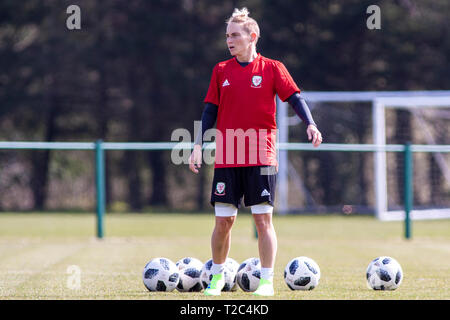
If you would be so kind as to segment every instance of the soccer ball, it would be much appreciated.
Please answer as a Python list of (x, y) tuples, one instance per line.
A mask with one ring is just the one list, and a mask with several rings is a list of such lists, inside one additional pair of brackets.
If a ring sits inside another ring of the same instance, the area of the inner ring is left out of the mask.
[(397, 289), (400, 285), (402, 281), (403, 277), (403, 272), (401, 267), (399, 263), (394, 259), (390, 257), (386, 256), (382, 256), (377, 258), (370, 262), (367, 269), (366, 274), (367, 283), (369, 287), (375, 290), (393, 290)]
[[(237, 285), (236, 278), (237, 272), (239, 265), (235, 260), (231, 258), (227, 258), (225, 264), (224, 269), (224, 275), (225, 285), (222, 291), (237, 291)], [(210, 258), (203, 266), (200, 278), (203, 287), (205, 290), (208, 286), (212, 278), (212, 274), (211, 270), (213, 262)]]
[(315, 288), (318, 284), (320, 279), (320, 269), (317, 263), (313, 259), (306, 257), (303, 256), (292, 259), (286, 266), (284, 272), (284, 279), (288, 287), (292, 290), (311, 290)]
[(211, 270), (213, 262), (212, 259), (209, 259), (202, 267), (200, 279), (203, 288), (206, 289), (210, 282), (212, 278), (212, 275)]
[(178, 268), (175, 263), (168, 259), (162, 257), (158, 257), (153, 259), (148, 262), (144, 268), (143, 273), (143, 280), (144, 284), (149, 291), (165, 291), (169, 292), (174, 290), (178, 284), (179, 280), (179, 272)]
[(237, 274), (237, 282), (239, 286), (243, 291), (250, 292), (256, 291), (259, 285), (261, 274), (261, 264), (259, 258), (248, 258), (240, 265)]
[(200, 281), (200, 277), (203, 265), (201, 261), (195, 258), (189, 257), (185, 257), (177, 262), (176, 265), (178, 267), (180, 275), (180, 279), (177, 286), (177, 290), (181, 292), (199, 292), (203, 290), (202, 285)]
[[(225, 277), (226, 281), (226, 285), (229, 284), (231, 289), (229, 290), (232, 291), (237, 291), (238, 287), (237, 280), (237, 274), (239, 266), (239, 263), (235, 260), (231, 258), (227, 258), (226, 263), (226, 267), (225, 271), (226, 275)], [(228, 281), (227, 277), (229, 277)]]

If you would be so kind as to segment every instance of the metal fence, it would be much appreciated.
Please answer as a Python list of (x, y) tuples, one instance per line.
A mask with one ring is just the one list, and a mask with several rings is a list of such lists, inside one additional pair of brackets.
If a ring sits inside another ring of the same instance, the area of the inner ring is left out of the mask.
[[(0, 142), (0, 149), (34, 150), (86, 150), (94, 151), (95, 157), (96, 209), (96, 234), (98, 238), (104, 238), (104, 217), (106, 209), (105, 202), (105, 160), (104, 153), (108, 150), (144, 150), (148, 151), (163, 150), (189, 150), (194, 146), (190, 143), (166, 142), (158, 142), (136, 143), (127, 142), (123, 143), (105, 142), (99, 140), (94, 142)], [(413, 159), (412, 154), (415, 152), (429, 152), (450, 153), (450, 145), (413, 145), (409, 144), (401, 145), (348, 144), (329, 144), (325, 143), (315, 149), (311, 144), (303, 143), (278, 143), (277, 148), (281, 151), (315, 151), (366, 152), (400, 152), (404, 153), (404, 210), (405, 216), (404, 220), (405, 224), (404, 230), (406, 239), (411, 237), (411, 218), (410, 214), (413, 209)], [(209, 149), (215, 148), (215, 143), (209, 143), (204, 146)]]

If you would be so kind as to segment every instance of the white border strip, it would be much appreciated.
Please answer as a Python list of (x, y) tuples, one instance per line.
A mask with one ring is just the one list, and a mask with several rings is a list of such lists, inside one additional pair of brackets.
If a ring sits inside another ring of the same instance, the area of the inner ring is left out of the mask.
[[(444, 209), (435, 209), (413, 210), (410, 212), (410, 216), (411, 220), (422, 220), (437, 219), (441, 219), (450, 218), (450, 208), (446, 208)], [(398, 210), (383, 212), (378, 216), (381, 221), (401, 221), (405, 220), (405, 211)]]

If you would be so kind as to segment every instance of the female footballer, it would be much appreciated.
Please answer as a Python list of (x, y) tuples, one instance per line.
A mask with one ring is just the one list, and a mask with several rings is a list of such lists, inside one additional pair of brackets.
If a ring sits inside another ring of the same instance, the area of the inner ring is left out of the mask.
[(213, 261), (212, 270), (213, 277), (204, 295), (220, 295), (224, 285), (224, 265), (230, 249), (232, 227), (242, 200), (246, 207), (250, 206), (258, 234), (258, 247), (261, 264), (261, 274), (260, 283), (254, 294), (260, 296), (274, 296), (273, 286), (274, 266), (277, 249), (277, 239), (272, 220), (276, 181), (276, 174), (278, 167), (276, 156), (276, 94), (283, 101), (287, 101), (307, 126), (306, 132), (309, 139), (316, 148), (322, 143), (322, 137), (305, 102), (300, 95), (300, 90), (283, 64), (279, 61), (264, 57), (255, 50), (260, 33), (257, 22), (250, 17), (247, 8), (240, 9), (235, 9), (231, 17), (227, 20), (226, 41), (228, 49), (233, 58), (216, 64), (213, 70), (207, 94), (204, 100), (205, 106), (202, 116), (202, 129), (197, 138), (189, 162), (190, 170), (197, 174), (202, 162), (202, 139), (205, 131), (212, 128), (216, 122), (216, 146), (214, 175), (211, 196), (211, 203), (215, 210), (215, 225), (211, 239), (212, 257)]

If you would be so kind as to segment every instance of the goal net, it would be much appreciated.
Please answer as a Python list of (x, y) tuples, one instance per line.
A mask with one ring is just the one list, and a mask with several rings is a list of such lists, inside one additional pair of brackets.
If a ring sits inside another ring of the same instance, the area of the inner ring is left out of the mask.
[[(303, 94), (324, 137), (324, 142), (354, 147), (330, 151), (279, 151), (280, 166), (277, 203), (280, 213), (342, 212), (346, 214), (375, 214), (380, 220), (399, 220), (404, 218), (404, 155), (402, 145), (408, 142), (414, 145), (445, 147), (420, 152), (420, 148), (413, 152), (414, 173), (413, 178), (414, 201), (411, 219), (450, 218), (450, 154), (448, 150), (450, 143), (450, 91), (409, 91), (405, 92), (311, 92)], [(307, 142), (304, 126), (298, 125), (300, 121), (288, 104), (278, 101), (279, 142)], [(398, 146), (393, 149), (386, 146)]]

